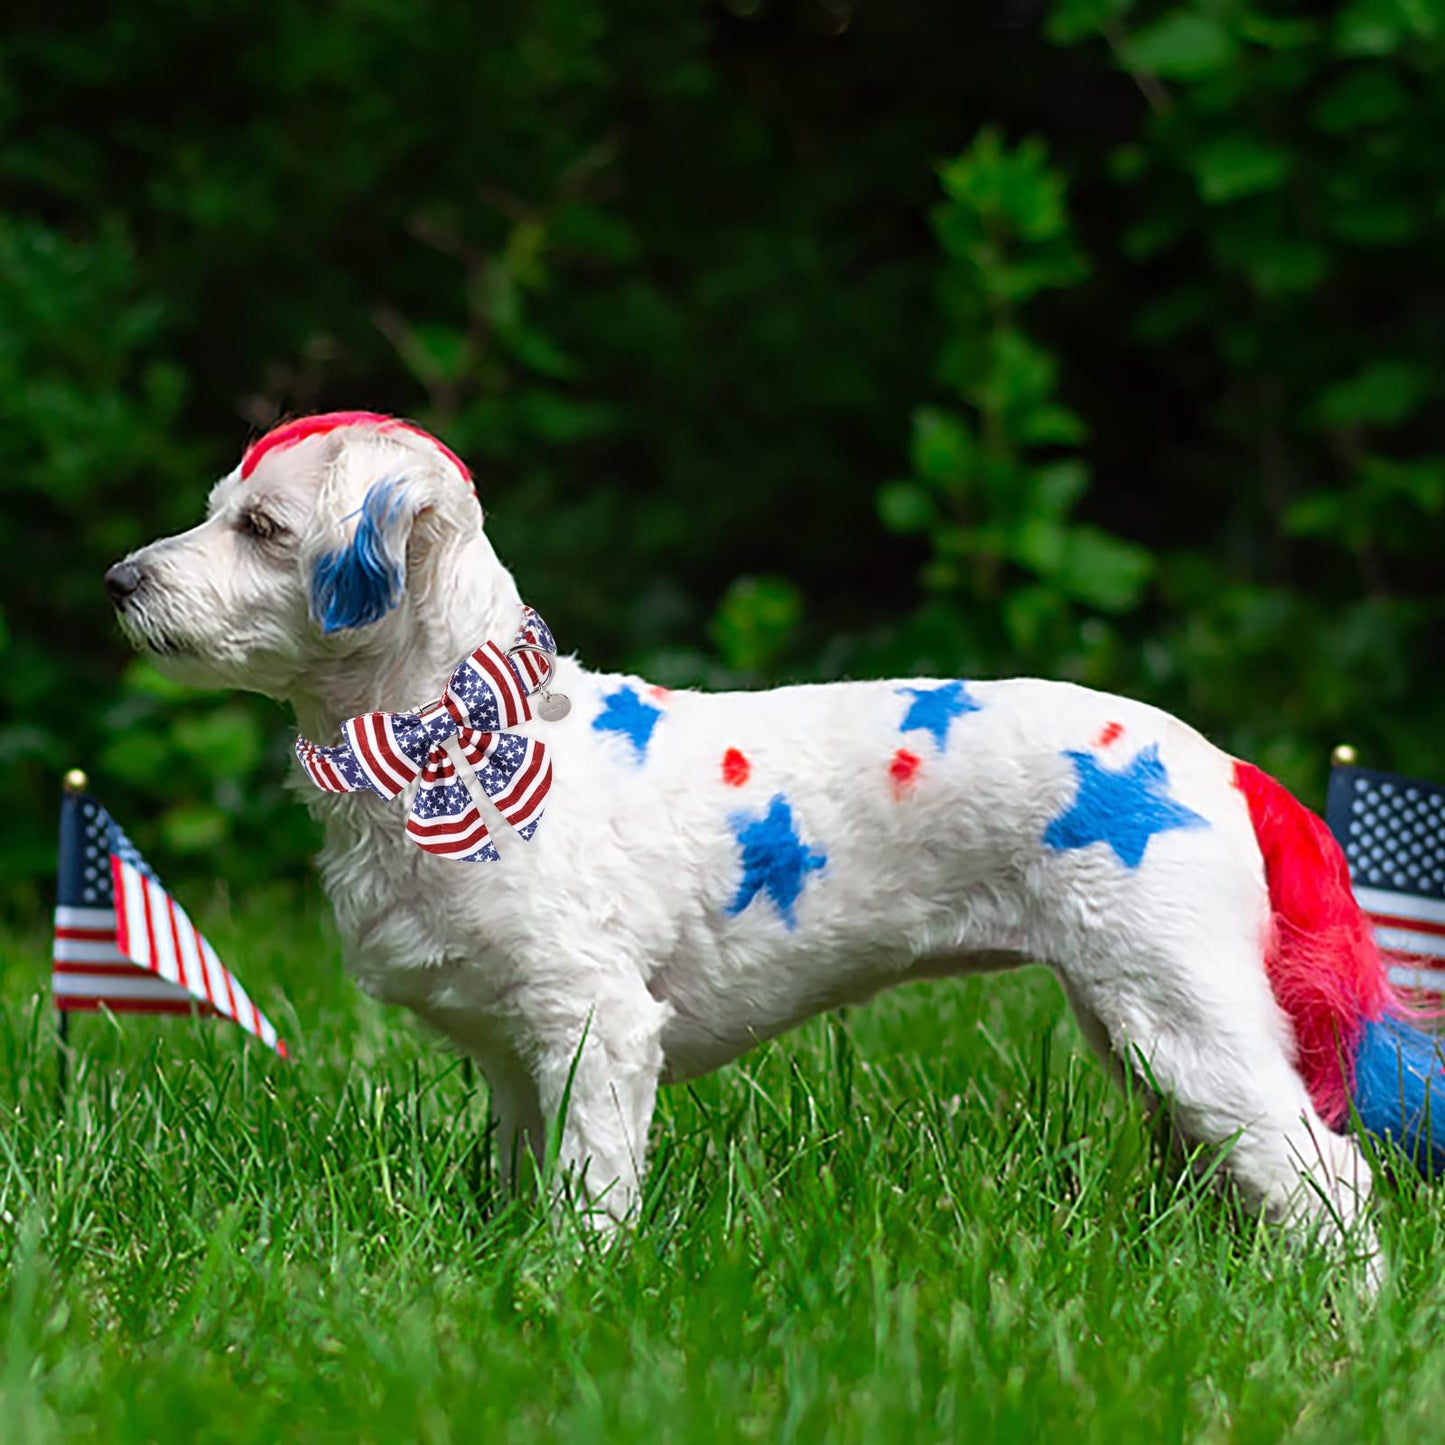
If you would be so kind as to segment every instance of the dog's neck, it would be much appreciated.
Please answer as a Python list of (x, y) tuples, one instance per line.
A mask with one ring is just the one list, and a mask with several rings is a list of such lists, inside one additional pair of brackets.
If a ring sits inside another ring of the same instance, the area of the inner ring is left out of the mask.
[(310, 674), (289, 699), (302, 735), (322, 743), (337, 737), (341, 722), (366, 711), (412, 711), (439, 699), (456, 665), (481, 643), (490, 639), (506, 646), (519, 624), (522, 604), (518, 587), (481, 532), (429, 574), (416, 578), (396, 610), (373, 628), (361, 647)]

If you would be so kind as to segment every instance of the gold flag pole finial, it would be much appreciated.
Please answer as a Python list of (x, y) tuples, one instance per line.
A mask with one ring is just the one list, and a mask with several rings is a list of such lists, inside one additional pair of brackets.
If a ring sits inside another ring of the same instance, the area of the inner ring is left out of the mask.
[(1332, 756), (1332, 763), (1337, 766), (1355, 766), (1357, 762), (1357, 751), (1351, 744), (1340, 744), (1333, 749)]
[(89, 781), (86, 773), (77, 767), (66, 772), (63, 779), (63, 786), (65, 791), (72, 794), (83, 793), (88, 789)]

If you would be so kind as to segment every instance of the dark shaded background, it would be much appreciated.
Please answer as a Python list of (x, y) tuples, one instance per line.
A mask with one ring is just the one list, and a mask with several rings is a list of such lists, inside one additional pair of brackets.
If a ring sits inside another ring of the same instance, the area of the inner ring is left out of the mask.
[(247, 439), (285, 415), (340, 406), (398, 412), (432, 427), (473, 464), (496, 544), (568, 649), (678, 685), (913, 672), (1061, 675), (1161, 702), (1318, 800), (1330, 745), (1347, 737), (1376, 765), (1443, 774), (1437, 545), (1445, 492), (1445, 431), (1440, 421), (1445, 108), (1439, 7), (1373, 0), (1336, 5), (910, 0), (544, 0), (491, 2), (130, 0), (123, 6), (29, 6), (0, 36), (0, 467), (8, 539), (0, 648), (0, 767), (7, 806), (0, 902), (27, 918), (45, 906), (59, 774), (77, 762), (163, 870), (252, 885), (300, 875), (317, 839), (279, 787), (291, 735), (270, 703), (176, 690), (128, 654), (99, 587), (104, 567), (133, 545), (190, 524)]

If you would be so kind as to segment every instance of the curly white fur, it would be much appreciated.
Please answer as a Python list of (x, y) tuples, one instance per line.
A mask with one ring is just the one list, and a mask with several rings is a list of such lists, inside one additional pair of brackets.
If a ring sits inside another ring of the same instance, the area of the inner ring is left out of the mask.
[[(624, 1218), (636, 1200), (657, 1084), (708, 1072), (807, 1017), (901, 981), (1046, 961), (1056, 972), (1088, 1038), (1107, 1057), (1145, 1065), (1190, 1139), (1229, 1146), (1228, 1165), (1245, 1192), (1276, 1219), (1340, 1234), (1355, 1221), (1371, 1183), (1355, 1144), (1322, 1124), (1294, 1067), (1292, 1032), (1271, 995), (1261, 958), (1269, 908), (1260, 853), (1227, 757), (1178, 720), (1140, 703), (1035, 679), (969, 684), (977, 709), (949, 720), (945, 734), (901, 730), (917, 680), (845, 683), (748, 693), (655, 695), (642, 680), (592, 672), (563, 657), (554, 686), (573, 700), (565, 721), (528, 723), (551, 747), (556, 779), (541, 830), (526, 844), (495, 821), (500, 863), (467, 865), (425, 855), (403, 837), (405, 802), (300, 789), (327, 834), (321, 865), (353, 971), (371, 993), (414, 1010), (479, 1062), (489, 1081), (505, 1159), (518, 1138), (536, 1149), (570, 1086), (561, 1153), (611, 1219)], [(270, 451), (245, 479), (238, 468), (215, 486), (204, 524), (132, 555), (139, 581), (120, 606), (125, 629), (179, 678), (260, 691), (289, 702), (306, 737), (330, 744), (344, 719), (368, 709), (410, 710), (436, 699), (455, 664), (481, 641), (512, 636), (522, 598), (485, 536), (480, 505), (448, 456), (422, 435), (357, 424)], [(1167, 772), (1170, 797), (1205, 824), (1155, 831), (1136, 867), (1106, 845), (1051, 847), (1042, 842), (1080, 787), (1069, 751), (1091, 748), (1108, 771), (1154, 746)], [(402, 478), (408, 504), (394, 539), (401, 594), (379, 621), (325, 633), (311, 615), (310, 581), (318, 558), (346, 545), (370, 488)], [(742, 831), (783, 797), (804, 858), (796, 903), (764, 886), (746, 896)], [(594, 727), (609, 698), (627, 687), (659, 715), (643, 752), (625, 733)]]

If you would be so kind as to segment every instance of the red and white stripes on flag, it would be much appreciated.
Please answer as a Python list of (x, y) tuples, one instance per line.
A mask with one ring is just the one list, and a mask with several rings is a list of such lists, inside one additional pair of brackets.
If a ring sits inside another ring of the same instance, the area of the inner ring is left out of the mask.
[(1429, 898), (1365, 887), (1355, 887), (1355, 897), (1374, 925), (1374, 937), (1389, 968), (1391, 982), (1400, 987), (1445, 993), (1445, 903)]
[(106, 1009), (135, 1013), (187, 1013), (193, 1010), (230, 1019), (285, 1057), (288, 1051), (273, 1027), (181, 907), (162, 886), (131, 843), (94, 798), (67, 793), (62, 806), (60, 860), (52, 971), (52, 996), (61, 1011)]

